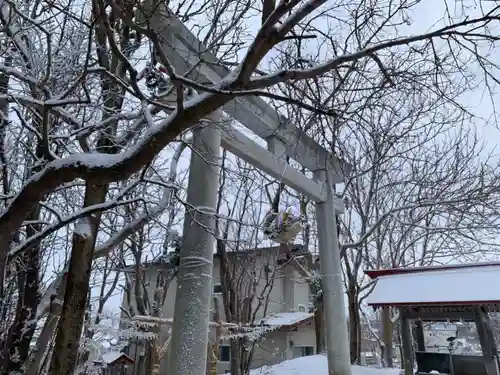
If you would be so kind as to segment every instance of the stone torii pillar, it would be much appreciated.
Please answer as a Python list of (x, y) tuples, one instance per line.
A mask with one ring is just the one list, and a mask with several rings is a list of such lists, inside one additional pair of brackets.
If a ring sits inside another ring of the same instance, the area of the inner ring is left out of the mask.
[(322, 182), (326, 191), (326, 201), (316, 203), (316, 217), (318, 233), (318, 239), (320, 262), (320, 271), (322, 284), (325, 319), (325, 342), (327, 351), (329, 375), (351, 375), (351, 366), (348, 339), (344, 286), (342, 276), (340, 249), (337, 230), (336, 214), (341, 213), (336, 211), (335, 198), (332, 181), (327, 170), (314, 171), (315, 177)]
[(187, 202), (183, 233), (183, 241), (180, 252), (180, 263), (177, 278), (177, 286), (175, 302), (174, 323), (172, 327), (171, 346), (168, 362), (168, 374), (177, 375), (196, 375), (205, 374), (206, 370), (210, 310), (212, 291), (213, 257), (215, 245), (215, 213), (217, 201), (220, 157), (221, 137), (217, 122), (222, 118), (219, 111), (209, 116), (212, 123), (202, 127), (198, 127), (193, 130), (193, 150), (191, 156), (187, 194)]

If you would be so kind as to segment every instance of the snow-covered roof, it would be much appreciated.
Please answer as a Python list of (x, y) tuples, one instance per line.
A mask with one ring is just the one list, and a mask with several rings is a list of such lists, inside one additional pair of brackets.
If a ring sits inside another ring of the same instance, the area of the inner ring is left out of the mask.
[(290, 326), (294, 325), (299, 324), (309, 319), (313, 318), (314, 314), (310, 313), (302, 312), (284, 312), (282, 313), (277, 313), (269, 316), (264, 319), (263, 322), (264, 325), (273, 326)]
[(126, 353), (115, 351), (111, 351), (103, 354), (102, 355), (102, 361), (106, 364), (108, 365), (113, 363), (119, 359), (123, 357), (127, 359), (127, 361), (133, 361), (130, 357), (125, 354)]
[[(271, 366), (266, 366), (251, 370), (250, 375), (320, 375), (328, 375), (328, 370), (327, 359), (325, 355), (314, 355), (310, 356), (302, 357), (287, 361)], [(399, 369), (380, 369), (357, 366), (352, 366), (352, 375), (399, 375), (400, 371)]]
[(474, 264), (433, 268), (409, 268), (398, 270), (365, 271), (369, 276), (376, 279), (374, 289), (367, 299), (367, 303), (372, 306), (430, 305), (500, 305), (500, 289), (495, 287), (500, 281), (500, 264), (494, 264)]

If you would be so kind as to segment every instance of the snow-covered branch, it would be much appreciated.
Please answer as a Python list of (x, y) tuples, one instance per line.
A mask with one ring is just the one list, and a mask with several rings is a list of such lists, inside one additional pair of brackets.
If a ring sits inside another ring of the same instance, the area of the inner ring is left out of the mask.
[(191, 142), (190, 138), (179, 144), (172, 158), (170, 166), (169, 175), (167, 182), (165, 185), (162, 196), (158, 205), (148, 208), (138, 217), (131, 222), (126, 224), (124, 227), (103, 244), (96, 248), (94, 252), (94, 259), (106, 256), (111, 251), (133, 233), (137, 231), (148, 222), (162, 214), (165, 210), (169, 210), (169, 222), (167, 227), (171, 225), (170, 221), (174, 214), (174, 195), (178, 187), (175, 184), (177, 173), (178, 163), (183, 152), (187, 146)]
[(342, 244), (342, 248), (343, 250), (356, 248), (363, 244), (389, 217), (402, 211), (409, 210), (417, 208), (426, 207), (430, 207), (444, 205), (457, 205), (465, 203), (470, 201), (470, 197), (465, 197), (461, 199), (446, 200), (434, 201), (421, 201), (414, 203), (394, 208), (380, 215), (374, 224), (365, 232), (361, 238), (354, 242)]
[[(320, 76), (340, 67), (344, 64), (354, 62), (366, 57), (371, 57), (380, 51), (394, 47), (410, 44), (435, 38), (451, 38), (467, 34), (460, 31), (464, 26), (479, 27), (483, 26), (493, 21), (498, 21), (499, 17), (492, 11), (488, 15), (477, 18), (465, 20), (456, 24), (450, 25), (431, 32), (412, 36), (397, 38), (370, 46), (353, 53), (337, 56), (323, 64), (307, 69), (294, 69), (286, 70), (252, 79), (247, 87), (254, 89), (268, 87), (287, 81), (296, 81), (309, 79)], [(476, 36), (485, 40), (498, 40), (498, 38), (486, 33), (483, 34), (479, 33)], [(290, 26), (285, 23), (281, 27), (283, 31), (289, 30)], [(322, 1), (315, 1), (315, 3), (322, 3)], [(307, 4), (303, 7), (307, 10)], [(293, 15), (289, 18), (293, 19)]]
[[(77, 220), (87, 217), (96, 213), (111, 209), (119, 206), (133, 203), (142, 200), (141, 198), (121, 199), (124, 194), (122, 193), (116, 198), (107, 202), (86, 207), (74, 213), (63, 218), (59, 221), (45, 228), (33, 236), (29, 238), (20, 245), (12, 248), (8, 253), (9, 260), (12, 260), (23, 252), (28, 250), (38, 245), (44, 238), (60, 229)], [(130, 189), (124, 189), (128, 191)]]
[(179, 133), (193, 125), (200, 119), (231, 99), (211, 94), (203, 94), (186, 102), (182, 113), (174, 112), (165, 120), (149, 129), (147, 133), (135, 146), (120, 154), (112, 154), (92, 153), (76, 154), (50, 162), (43, 170), (32, 177), (25, 185), (0, 216), (0, 228), (2, 233), (14, 233), (20, 226), (28, 213), (38, 201), (42, 200), (45, 195), (56, 188), (77, 178), (86, 179), (90, 178), (97, 179), (104, 184), (125, 179), (151, 161), (166, 145), (175, 140)]

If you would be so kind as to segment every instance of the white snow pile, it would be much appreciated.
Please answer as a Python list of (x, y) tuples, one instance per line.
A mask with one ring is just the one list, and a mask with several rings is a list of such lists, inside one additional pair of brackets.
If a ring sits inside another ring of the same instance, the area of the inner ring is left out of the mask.
[[(250, 375), (320, 375), (328, 375), (327, 359), (325, 355), (314, 355), (312, 356), (302, 357), (287, 361), (271, 366), (265, 366), (257, 369), (251, 370)], [(352, 366), (352, 375), (400, 375), (400, 369), (380, 369), (357, 366)]]

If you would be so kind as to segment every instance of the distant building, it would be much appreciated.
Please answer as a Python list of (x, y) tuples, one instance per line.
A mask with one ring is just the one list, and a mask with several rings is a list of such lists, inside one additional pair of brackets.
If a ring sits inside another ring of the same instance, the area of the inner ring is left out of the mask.
[[(294, 358), (316, 354), (316, 342), (314, 324), (314, 315), (309, 312), (311, 296), (308, 283), (292, 263), (286, 264), (285, 254), (280, 253), (278, 247), (255, 249), (252, 254), (255, 258), (255, 275), (242, 273), (248, 280), (256, 275), (260, 278), (257, 287), (257, 293), (263, 290), (266, 283), (266, 274), (269, 274), (276, 263), (281, 265), (274, 279), (274, 284), (269, 294), (265, 317), (262, 309), (258, 310), (254, 325), (275, 326), (275, 330), (265, 334), (264, 338), (255, 349), (251, 367), (256, 368), (266, 365), (270, 365)], [(228, 341), (221, 343), (217, 368), (218, 373), (223, 373), (230, 369), (231, 352)], [(177, 286), (175, 279), (169, 286), (162, 314), (164, 318), (172, 318), (174, 313), (175, 297)], [(150, 289), (150, 295), (153, 295), (153, 290), (159, 269), (170, 265), (160, 262), (148, 265), (144, 282)], [(220, 280), (220, 264), (218, 256), (214, 256), (213, 283), (213, 294), (218, 298), (222, 299)], [(228, 255), (234, 267), (249, 267), (242, 263), (247, 261), (248, 253), (229, 252)], [(141, 362), (140, 355), (145, 353), (136, 350), (131, 346), (128, 353), (137, 363)], [(302, 252), (301, 248), (296, 248), (293, 256), (311, 261), (311, 254)], [(166, 326), (163, 333), (163, 341), (168, 338), (168, 330)], [(225, 321), (224, 310), (220, 301), (221, 319)], [(128, 309), (125, 298), (122, 302), (122, 308)], [(254, 305), (259, 302), (255, 298)]]

